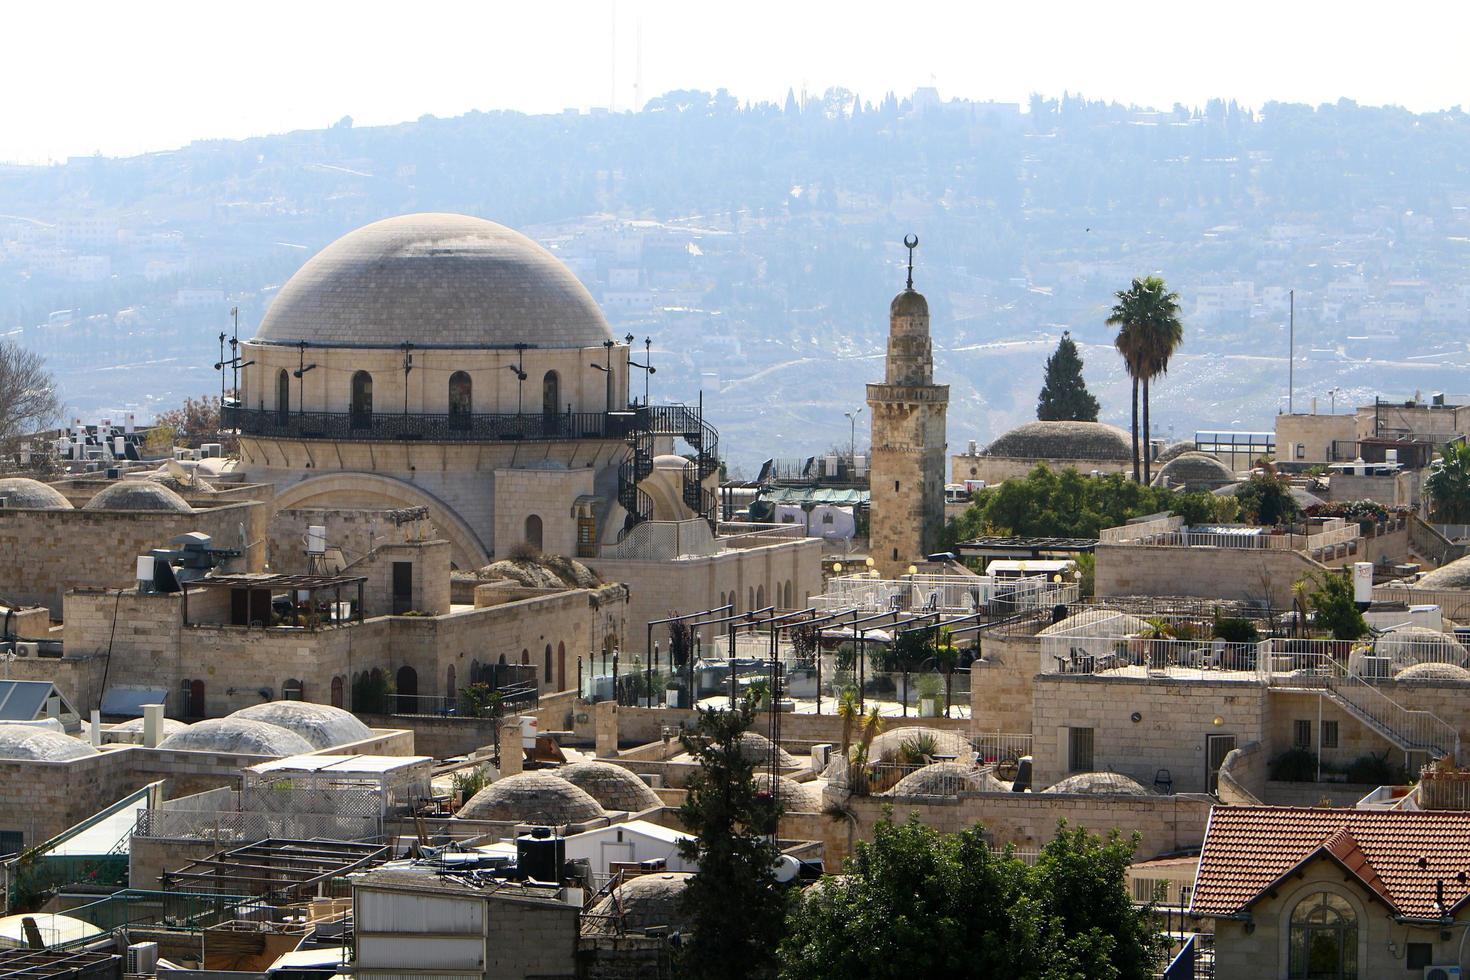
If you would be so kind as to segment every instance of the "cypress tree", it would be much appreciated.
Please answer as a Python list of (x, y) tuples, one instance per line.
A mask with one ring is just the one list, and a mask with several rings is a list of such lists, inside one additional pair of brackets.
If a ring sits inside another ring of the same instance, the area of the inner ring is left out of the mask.
[(1042, 421), (1096, 421), (1099, 408), (1097, 400), (1087, 389), (1082, 374), (1083, 362), (1069, 332), (1064, 332), (1055, 352), (1046, 361), (1044, 381), (1038, 400), (1037, 418)]

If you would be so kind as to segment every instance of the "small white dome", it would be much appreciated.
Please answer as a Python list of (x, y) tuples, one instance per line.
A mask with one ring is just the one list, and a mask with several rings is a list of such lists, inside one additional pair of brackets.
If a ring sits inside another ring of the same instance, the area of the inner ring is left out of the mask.
[(98, 755), (97, 750), (88, 743), (52, 730), (24, 725), (0, 725), (0, 759), (24, 761), (64, 761)]
[(244, 708), (233, 713), (228, 717), (264, 722), (281, 727), (302, 737), (316, 749), (333, 748), (371, 738), (372, 730), (348, 711), (330, 705), (301, 701), (274, 701)]
[(186, 729), (169, 736), (160, 743), (159, 749), (214, 752), (270, 756), (277, 758), (314, 752), (314, 747), (298, 734), (273, 724), (242, 718), (226, 717), (206, 720), (191, 725)]

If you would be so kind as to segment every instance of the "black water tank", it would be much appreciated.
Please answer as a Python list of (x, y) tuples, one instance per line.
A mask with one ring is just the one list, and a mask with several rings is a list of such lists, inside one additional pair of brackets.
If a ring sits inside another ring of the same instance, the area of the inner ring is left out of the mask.
[(565, 862), (565, 839), (555, 835), (549, 827), (535, 827), (527, 834), (516, 837), (517, 863), (521, 872), (529, 878), (547, 883), (560, 883)]

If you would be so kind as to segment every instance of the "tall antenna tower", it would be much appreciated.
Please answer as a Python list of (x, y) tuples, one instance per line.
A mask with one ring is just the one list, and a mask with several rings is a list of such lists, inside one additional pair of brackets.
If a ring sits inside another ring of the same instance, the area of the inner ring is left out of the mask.
[(635, 75), (634, 84), (634, 99), (633, 112), (641, 112), (643, 101), (641, 92), (642, 86), (642, 21), (640, 16), (636, 21)]
[(616, 0), (611, 3), (610, 61), (610, 78), (609, 113), (616, 113), (616, 84), (617, 56), (617, 7)]

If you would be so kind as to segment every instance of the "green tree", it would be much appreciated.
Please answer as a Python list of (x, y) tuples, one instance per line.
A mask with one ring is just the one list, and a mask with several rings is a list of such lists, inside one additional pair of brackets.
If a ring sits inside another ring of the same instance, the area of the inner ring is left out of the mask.
[(1047, 359), (1043, 385), (1038, 399), (1037, 418), (1042, 421), (1097, 421), (1099, 406), (1097, 400), (1088, 390), (1082, 375), (1083, 362), (1069, 332), (1064, 332), (1055, 352)]
[[(1114, 344), (1122, 356), (1133, 386), (1132, 429), (1135, 480), (1150, 481), (1149, 433), (1149, 384), (1152, 379), (1166, 372), (1170, 358), (1182, 341), (1182, 325), (1179, 319), (1178, 295), (1169, 291), (1161, 277), (1152, 275), (1132, 280), (1130, 287), (1115, 294), (1116, 302), (1106, 323), (1119, 329)], [(1139, 428), (1139, 394), (1141, 384), (1143, 398), (1143, 438), (1142, 471), (1140, 475)]]
[(1424, 485), (1425, 491), (1431, 502), (1433, 517), (1439, 523), (1470, 524), (1470, 444), (1460, 443), (1446, 446), (1440, 459), (1433, 464)]
[(738, 706), (727, 710), (700, 710), (695, 732), (680, 735), (683, 746), (701, 765), (690, 779), (686, 798), (679, 811), (682, 823), (695, 838), (678, 842), (680, 855), (700, 868), (690, 880), (682, 901), (692, 924), (693, 938), (680, 955), (680, 976), (694, 978), (737, 978), (773, 976), (776, 949), (784, 930), (786, 896), (773, 875), (780, 852), (774, 842), (780, 814), (779, 801), (757, 788), (754, 776), (758, 765), (742, 751), (742, 736), (750, 729), (756, 714), (757, 698), (748, 695)]
[(1333, 572), (1313, 576), (1312, 581), (1313, 588), (1307, 594), (1314, 612), (1317, 625), (1330, 630), (1334, 639), (1351, 640), (1361, 637), (1368, 632), (1367, 624), (1354, 599), (1352, 582), (1346, 575)]
[(1030, 980), (1079, 977), (1145, 980), (1163, 951), (1144, 911), (1132, 907), (1123, 879), (1136, 842), (1123, 841), (1115, 831), (1106, 841), (1063, 826), (1044, 850), (1035, 869), (990, 849), (983, 829), (976, 827), (951, 835), (938, 833), (912, 816), (904, 823), (881, 820), (871, 843), (859, 842), (841, 877), (823, 880), (793, 905), (781, 951), (782, 978), (802, 980), (927, 977), (982, 978), (1003, 977)]
[(1300, 516), (1302, 512), (1287, 481), (1273, 470), (1269, 468), (1262, 472), (1253, 474), (1236, 495), (1242, 517), (1248, 522), (1266, 526), (1275, 526), (1287, 523)]

